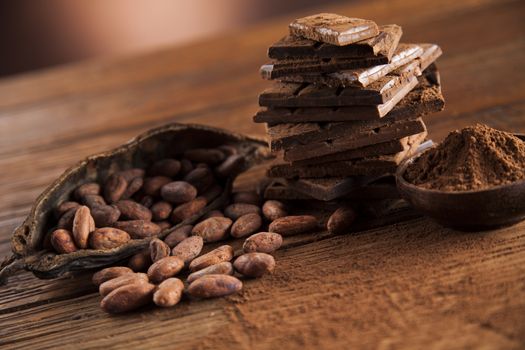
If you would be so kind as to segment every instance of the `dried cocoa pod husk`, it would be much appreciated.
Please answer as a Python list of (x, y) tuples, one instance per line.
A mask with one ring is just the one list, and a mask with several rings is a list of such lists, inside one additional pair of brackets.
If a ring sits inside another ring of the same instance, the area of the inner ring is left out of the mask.
[[(68, 272), (72, 272), (105, 267), (123, 260), (147, 248), (151, 238), (134, 239), (119, 247), (111, 250), (81, 249), (72, 253), (60, 254), (43, 249), (44, 239), (47, 233), (58, 225), (53, 211), (61, 203), (72, 198), (74, 190), (81, 185), (90, 182), (94, 182), (105, 185), (110, 176), (119, 174), (129, 181), (128, 177), (123, 175), (124, 171), (135, 168), (146, 169), (158, 160), (175, 157), (191, 149), (200, 148), (214, 148), (224, 145), (235, 147), (239, 154), (243, 155), (246, 161), (244, 167), (240, 171), (271, 157), (265, 141), (207, 126), (191, 125), (172, 123), (149, 131), (112, 150), (89, 157), (70, 168), (44, 190), (34, 203), (27, 218), (13, 233), (11, 243), (13, 255), (3, 261), (0, 267), (0, 281), (4, 281), (9, 276), (23, 269), (33, 272), (38, 278), (55, 278)], [(158, 236), (161, 240), (178, 227), (194, 223), (203, 215), (212, 210), (222, 207), (228, 199), (233, 181), (238, 174), (236, 173), (219, 182), (224, 191), (203, 209), (169, 229), (161, 232)]]

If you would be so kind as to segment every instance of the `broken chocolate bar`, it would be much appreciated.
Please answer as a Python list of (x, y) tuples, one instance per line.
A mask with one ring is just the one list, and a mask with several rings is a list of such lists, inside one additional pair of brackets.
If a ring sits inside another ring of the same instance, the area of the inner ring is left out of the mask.
[(351, 44), (356, 42), (376, 36), (379, 34), (378, 26), (373, 21), (356, 18), (352, 18), (335, 14), (327, 13), (320, 13), (315, 15), (305, 17), (294, 20), (289, 26), (289, 30), (292, 35), (304, 37), (313, 40), (340, 46)]
[(268, 50), (268, 58), (284, 60), (302, 58), (330, 58), (334, 57), (339, 58), (381, 56), (391, 59), (402, 35), (402, 28), (393, 24), (379, 27), (379, 35), (356, 43), (344, 46), (338, 46), (319, 42), (297, 36), (288, 35), (272, 45)]
[[(283, 123), (324, 122), (335, 122), (378, 119), (385, 116), (380, 114), (380, 110), (370, 107), (360, 107), (354, 106), (350, 107), (329, 108), (325, 107), (317, 108), (262, 108), (253, 118), (255, 122), (272, 125)], [(424, 76), (420, 77), (418, 86), (410, 92), (389, 112), (388, 116), (394, 115), (407, 117), (414, 116), (418, 116), (442, 110), (444, 103), (440, 88), (436, 83), (437, 73), (428, 71)]]
[[(389, 73), (414, 60), (421, 56), (424, 52), (423, 48), (417, 44), (399, 44), (395, 53), (389, 63), (368, 67), (361, 67), (354, 69), (339, 69), (329, 73), (320, 71), (310, 73), (303, 71), (293, 74), (281, 75), (281, 70), (270, 65), (262, 66), (266, 68), (261, 68), (262, 78), (271, 79), (278, 77), (280, 81), (302, 83), (307, 82), (321, 84), (333, 87), (346, 87), (350, 86), (365, 87), (385, 76)], [(276, 73), (272, 72), (277, 69)]]

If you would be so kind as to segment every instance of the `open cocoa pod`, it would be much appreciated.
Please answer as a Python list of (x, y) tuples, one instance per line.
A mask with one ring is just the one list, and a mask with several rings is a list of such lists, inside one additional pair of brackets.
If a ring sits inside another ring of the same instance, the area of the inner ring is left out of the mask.
[(38, 197), (25, 221), (14, 231), (11, 242), (13, 255), (4, 261), (0, 267), (0, 283), (5, 281), (7, 277), (23, 269), (33, 272), (38, 278), (54, 278), (69, 272), (91, 269), (109, 265), (129, 257), (147, 246), (150, 239), (134, 239), (119, 247), (107, 250), (83, 249), (68, 254), (60, 254), (44, 249), (44, 237), (56, 226), (57, 221), (52, 212), (56, 206), (70, 197), (75, 188), (84, 183), (95, 181), (101, 183), (114, 173), (134, 167), (145, 168), (160, 159), (177, 156), (190, 149), (199, 148), (212, 148), (227, 144), (234, 147), (240, 155), (244, 156), (244, 164), (233, 173), (221, 180), (222, 192), (198, 213), (175, 226), (160, 233), (159, 237), (163, 238), (177, 227), (195, 222), (208, 212), (225, 204), (230, 194), (235, 176), (270, 156), (265, 141), (215, 128), (197, 125), (172, 123), (146, 132), (117, 148), (107, 152), (91, 156), (67, 170)]

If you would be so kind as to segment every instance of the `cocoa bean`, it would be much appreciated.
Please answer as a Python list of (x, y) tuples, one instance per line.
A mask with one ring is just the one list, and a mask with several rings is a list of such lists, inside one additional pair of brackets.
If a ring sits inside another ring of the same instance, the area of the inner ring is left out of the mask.
[(254, 252), (271, 253), (279, 249), (282, 244), (282, 237), (280, 234), (271, 232), (261, 232), (256, 234), (255, 234), (246, 239), (243, 245), (243, 251), (246, 253)]
[(183, 181), (175, 181), (166, 184), (162, 187), (160, 192), (163, 199), (171, 203), (179, 204), (188, 202), (196, 198), (197, 194), (197, 189), (193, 186), (187, 182)]
[(205, 243), (214, 242), (224, 239), (228, 236), (229, 229), (232, 224), (232, 220), (228, 218), (224, 217), (213, 217), (205, 220), (195, 225), (192, 231), (192, 234), (202, 237)]
[(124, 218), (132, 220), (140, 220), (151, 221), (152, 217), (151, 211), (146, 207), (134, 201), (130, 200), (121, 200), (117, 202), (116, 201), (115, 205), (119, 210)]
[(73, 209), (78, 209), (79, 206), (80, 208), (80, 204), (78, 202), (70, 201), (65, 201), (55, 208), (55, 216), (58, 218), (62, 217), (62, 215), (66, 213), (68, 210)]
[(71, 253), (77, 250), (72, 234), (68, 230), (62, 229), (57, 229), (51, 233), (50, 240), (50, 244), (58, 253), (63, 254)]
[(111, 204), (119, 201), (126, 190), (128, 183), (123, 176), (117, 174), (113, 174), (113, 175), (109, 177), (105, 185), (104, 190), (104, 197), (107, 202)]
[(260, 208), (257, 206), (252, 204), (240, 203), (235, 203), (226, 207), (224, 211), (225, 216), (230, 218), (233, 220), (235, 220), (244, 215), (251, 213), (255, 213), (260, 214)]
[(233, 248), (228, 245), (223, 245), (207, 253), (196, 258), (190, 263), (189, 268), (191, 272), (197, 271), (209, 266), (217, 264), (222, 262), (229, 261), (233, 258)]
[(170, 248), (166, 243), (161, 240), (157, 238), (153, 238), (150, 242), (149, 247), (150, 254), (152, 262), (156, 262), (170, 255)]
[(60, 218), (57, 224), (57, 228), (61, 229), (65, 229), (71, 231), (72, 229), (74, 219), (76, 212), (80, 206), (76, 208), (72, 208), (65, 212)]
[(162, 221), (154, 222), (160, 227), (161, 231), (161, 232), (165, 230), (169, 229), (173, 226), (172, 225), (169, 221), (166, 220)]
[(76, 211), (73, 222), (72, 229), (72, 233), (76, 246), (82, 249), (88, 248), (88, 241), (90, 233), (95, 230), (95, 223), (93, 217), (91, 216), (89, 208), (86, 206), (80, 206)]
[(203, 239), (199, 236), (192, 236), (185, 239), (176, 245), (172, 250), (172, 256), (176, 256), (183, 260), (186, 265), (199, 255), (203, 247)]
[(184, 180), (192, 185), (197, 189), (198, 193), (203, 193), (214, 183), (215, 179), (210, 169), (206, 167), (197, 167), (189, 173), (184, 177)]
[(209, 266), (201, 270), (191, 273), (187, 278), (187, 283), (191, 283), (197, 279), (203, 276), (213, 274), (218, 274), (233, 275), (234, 271), (233, 266), (230, 262), (223, 262), (213, 265)]
[(223, 190), (223, 189), (220, 185), (214, 184), (216, 185), (211, 186), (203, 193), (200, 196), (205, 198), (207, 200), (207, 204), (211, 202), (222, 194)]
[(240, 256), (234, 261), (233, 265), (236, 271), (245, 276), (250, 277), (259, 277), (265, 274), (274, 270), (275, 266), (275, 262), (274, 257), (270, 255), (265, 253), (256, 252), (252, 253), (247, 253)]
[(97, 228), (90, 236), (90, 244), (91, 248), (96, 249), (104, 250), (116, 248), (121, 246), (126, 243), (131, 239), (130, 235), (126, 232), (122, 230), (115, 228), (111, 227)]
[(153, 216), (153, 220), (158, 221), (164, 220), (168, 219), (173, 209), (172, 205), (168, 202), (164, 201), (160, 201), (152, 205), (150, 209)]
[(203, 197), (198, 197), (193, 200), (189, 202), (180, 205), (176, 207), (173, 211), (171, 215), (171, 221), (175, 224), (190, 218), (202, 211), (206, 207), (207, 203), (206, 199)]
[(111, 267), (105, 268), (95, 273), (92, 277), (92, 281), (96, 286), (100, 286), (103, 283), (107, 281), (121, 276), (127, 274), (133, 273), (133, 270), (127, 267), (121, 266), (115, 266)]
[(132, 256), (128, 261), (128, 265), (133, 271), (138, 272), (142, 272), (146, 271), (150, 267), (152, 263), (150, 254), (149, 249), (146, 249)]
[(121, 197), (121, 199), (128, 199), (130, 198), (142, 188), (144, 180), (142, 177), (136, 177), (128, 181), (128, 185), (126, 189)]
[(213, 165), (219, 163), (225, 159), (225, 155), (220, 149), (200, 148), (194, 149), (188, 150), (184, 153), (184, 158), (185, 158), (195, 163), (199, 163), (200, 162)]
[(181, 168), (179, 172), (179, 175), (183, 177), (185, 176), (193, 170), (194, 168), (193, 164), (187, 159), (183, 159), (179, 162), (181, 163)]
[(100, 205), (102, 206), (97, 206), (91, 209), (91, 214), (95, 222), (95, 227), (105, 227), (112, 226), (120, 217), (121, 213), (119, 209), (113, 205)]
[(119, 175), (123, 176), (125, 180), (129, 183), (133, 180), (137, 178), (143, 178), (145, 174), (145, 173), (144, 169), (138, 168), (131, 168), (129, 169), (123, 170), (119, 172)]
[(98, 183), (94, 182), (90, 182), (79, 186), (75, 189), (74, 193), (74, 197), (78, 200), (82, 200), (85, 196), (90, 195), (99, 195), (100, 193), (100, 186)]
[(164, 242), (171, 248), (175, 247), (178, 243), (189, 237), (194, 226), (190, 225), (184, 225), (175, 229), (169, 234), (164, 238)]
[(245, 163), (245, 158), (241, 155), (234, 154), (234, 155), (229, 156), (219, 165), (215, 169), (215, 173), (218, 177), (225, 178), (234, 175), (238, 174), (242, 169)]
[(306, 215), (302, 215), (298, 216), (290, 216), (282, 217), (278, 219), (273, 221), (269, 226), (269, 231), (278, 233), (284, 236), (294, 235), (310, 231), (316, 229), (318, 224), (317, 220), (314, 216)]
[(181, 164), (178, 160), (170, 158), (166, 158), (158, 161), (153, 164), (150, 169), (150, 174), (154, 175), (170, 177), (174, 177), (178, 174), (181, 169)]
[(354, 210), (349, 206), (344, 206), (337, 209), (330, 217), (327, 223), (327, 229), (329, 233), (336, 234), (340, 234), (347, 233), (350, 228), (354, 222), (356, 218), (356, 214)]
[(148, 208), (151, 208), (154, 203), (154, 198), (150, 195), (143, 195), (138, 202), (142, 205)]
[(143, 220), (133, 220), (129, 221), (117, 221), (112, 225), (117, 228), (125, 231), (134, 239), (140, 239), (155, 236), (160, 233), (160, 227), (157, 225), (155, 223)]
[(83, 203), (91, 209), (93, 209), (100, 206), (106, 206), (107, 204), (103, 197), (99, 195), (87, 195), (83, 197), (82, 202)]
[(238, 150), (237, 149), (235, 146), (227, 145), (222, 145), (216, 148), (221, 151), (226, 157), (236, 154), (238, 154)]
[(237, 219), (233, 224), (230, 232), (231, 236), (238, 238), (246, 236), (254, 233), (259, 230), (262, 224), (262, 219), (260, 215), (255, 213), (250, 213), (242, 216)]
[(156, 305), (162, 307), (171, 307), (177, 304), (181, 300), (182, 294), (184, 290), (184, 283), (180, 279), (176, 278), (168, 278), (161, 283), (156, 289), (153, 295), (153, 300)]
[(243, 191), (241, 192), (237, 192), (233, 194), (233, 203), (243, 203), (248, 204), (259, 205), (261, 201), (260, 195), (258, 194), (254, 191)]
[(162, 176), (156, 176), (152, 177), (146, 178), (145, 177), (142, 189), (144, 193), (145, 194), (151, 196), (156, 197), (160, 195), (161, 188), (165, 185), (173, 181), (172, 180), (172, 179), (168, 177)]
[(155, 285), (145, 282), (141, 282), (137, 283), (129, 284), (116, 289), (102, 299), (100, 306), (105, 312), (112, 313), (120, 313), (130, 311), (136, 309), (149, 303), (152, 301), (152, 296), (155, 289)]
[(275, 200), (267, 200), (263, 205), (262, 210), (263, 214), (268, 221), (273, 221), (278, 219), (279, 218), (287, 216), (288, 214), (286, 210), (285, 206), (282, 202)]
[(101, 296), (105, 296), (109, 294), (114, 290), (124, 285), (139, 282), (148, 282), (148, 276), (144, 273), (130, 273), (111, 279), (107, 280), (99, 285), (99, 292)]
[(188, 288), (187, 293), (193, 297), (204, 298), (221, 297), (242, 291), (242, 282), (238, 279), (232, 276), (223, 274), (215, 275), (211, 274), (200, 277), (191, 283)]
[(205, 214), (202, 218), (202, 220), (205, 220), (212, 217), (224, 217), (224, 214), (219, 210), (213, 210)]
[(184, 266), (183, 260), (178, 257), (174, 256), (168, 256), (153, 263), (149, 268), (147, 274), (151, 282), (156, 283), (160, 283), (166, 279), (174, 276), (181, 271)]

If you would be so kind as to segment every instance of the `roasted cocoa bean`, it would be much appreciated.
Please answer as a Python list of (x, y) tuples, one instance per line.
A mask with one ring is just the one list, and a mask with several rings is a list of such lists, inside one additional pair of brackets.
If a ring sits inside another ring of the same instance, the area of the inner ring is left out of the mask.
[(76, 208), (72, 208), (65, 212), (60, 218), (57, 224), (57, 228), (61, 229), (65, 229), (71, 231), (72, 229), (74, 219), (76, 212), (80, 206)]
[(316, 229), (318, 224), (317, 220), (314, 216), (306, 215), (302, 215), (298, 216), (290, 216), (282, 217), (278, 219), (273, 221), (269, 226), (269, 231), (278, 233), (284, 236), (294, 235), (307, 232)]
[(259, 205), (261, 201), (260, 195), (258, 194), (254, 191), (243, 191), (241, 192), (237, 192), (233, 194), (233, 203), (243, 203), (248, 204)]
[(113, 174), (113, 175), (109, 177), (105, 185), (104, 190), (104, 197), (107, 202), (111, 204), (119, 201), (126, 190), (128, 183), (125, 178), (121, 175), (117, 174)]
[(219, 185), (216, 184), (211, 186), (203, 193), (199, 196), (206, 198), (207, 202), (208, 203), (212, 202), (215, 199), (220, 196), (223, 191), (223, 188)]
[(141, 282), (137, 283), (129, 284), (116, 289), (102, 299), (100, 306), (105, 312), (112, 313), (120, 313), (130, 311), (136, 309), (149, 303), (152, 301), (152, 296), (155, 289), (155, 285), (145, 282)]
[(197, 190), (194, 186), (187, 182), (183, 181), (175, 181), (167, 184), (162, 187), (160, 192), (163, 199), (171, 203), (179, 204), (188, 202), (196, 198), (197, 194)]
[(340, 234), (347, 233), (349, 229), (350, 229), (356, 218), (356, 214), (354, 210), (349, 206), (344, 206), (337, 209), (330, 217), (327, 223), (327, 229), (329, 233), (336, 234)]
[(172, 225), (169, 221), (165, 220), (163, 221), (154, 222), (160, 227), (161, 231), (161, 232), (168, 229), (172, 227)]
[(134, 201), (130, 200), (121, 200), (117, 202), (116, 201), (115, 205), (119, 210), (121, 212), (121, 216), (130, 220), (140, 220), (151, 221), (152, 217), (151, 211), (146, 207)]
[(145, 194), (151, 196), (156, 197), (160, 195), (161, 188), (165, 185), (173, 181), (171, 178), (163, 176), (156, 176), (152, 177), (146, 178), (145, 177), (143, 185), (142, 190)]
[(150, 173), (153, 175), (170, 177), (173, 178), (178, 174), (181, 169), (181, 164), (178, 160), (170, 158), (166, 158), (158, 161), (153, 164), (150, 169)]
[(286, 216), (288, 215), (284, 203), (281, 202), (276, 200), (267, 200), (263, 205), (262, 210), (264, 217), (270, 221), (273, 221)]
[(51, 245), (58, 253), (63, 254), (72, 253), (78, 249), (75, 244), (72, 234), (68, 230), (64, 229), (57, 229), (51, 233), (50, 240)]
[(282, 244), (282, 237), (280, 234), (271, 232), (261, 232), (248, 237), (245, 241), (243, 245), (243, 250), (245, 253), (258, 252), (267, 253), (271, 253), (279, 249)]
[(196, 258), (190, 263), (189, 268), (191, 272), (194, 272), (200, 270), (209, 266), (217, 264), (222, 262), (229, 261), (233, 258), (233, 248), (228, 245), (223, 245), (203, 255)]
[(90, 195), (99, 195), (100, 193), (100, 186), (98, 183), (94, 182), (90, 182), (79, 186), (75, 189), (74, 193), (74, 197), (78, 200), (82, 200), (85, 196)]
[(144, 273), (132, 273), (130, 274), (125, 274), (121, 276), (108, 280), (99, 285), (99, 291), (100, 295), (105, 296), (112, 292), (114, 290), (124, 285), (139, 282), (148, 282), (148, 276)]
[(121, 266), (115, 266), (111, 267), (105, 268), (95, 273), (92, 277), (92, 281), (96, 286), (100, 286), (103, 283), (107, 281), (121, 276), (127, 274), (133, 273), (133, 270), (127, 267)]
[(184, 225), (179, 227), (174, 230), (164, 238), (164, 242), (171, 248), (175, 247), (178, 243), (189, 237), (194, 226), (190, 225)]
[(91, 209), (93, 209), (100, 206), (104, 206), (107, 205), (107, 204), (103, 197), (99, 195), (87, 195), (83, 197), (82, 202), (83, 203)]
[(262, 224), (262, 219), (260, 215), (255, 213), (250, 213), (242, 216), (237, 219), (233, 224), (230, 231), (231, 236), (238, 238), (246, 236), (254, 233), (259, 230)]
[(275, 266), (275, 262), (274, 257), (270, 255), (265, 253), (256, 252), (252, 253), (247, 253), (240, 256), (234, 261), (233, 265), (236, 271), (245, 276), (250, 277), (259, 277), (269, 272), (273, 272)]
[(150, 209), (153, 216), (153, 220), (158, 221), (164, 220), (168, 219), (173, 209), (172, 205), (168, 202), (164, 201), (160, 201), (152, 205)]
[(119, 219), (121, 214), (119, 209), (113, 205), (100, 205), (102, 206), (97, 206), (91, 209), (91, 214), (95, 222), (95, 227), (108, 227), (113, 225)]
[(187, 283), (191, 283), (197, 279), (206, 275), (214, 274), (218, 274), (233, 275), (234, 271), (233, 266), (230, 262), (223, 262), (213, 265), (209, 266), (201, 270), (191, 273), (187, 278)]
[(180, 279), (176, 278), (168, 278), (158, 285), (153, 295), (153, 300), (156, 305), (162, 307), (171, 307), (177, 304), (180, 300), (182, 296), (184, 289), (184, 283)]
[(183, 260), (178, 257), (174, 256), (170, 256), (159, 260), (153, 263), (148, 269), (147, 274), (151, 282), (158, 284), (166, 279), (174, 276), (180, 272), (184, 266)]
[(213, 165), (221, 162), (225, 159), (225, 155), (222, 151), (218, 149), (202, 148), (198, 148), (194, 149), (188, 150), (184, 153), (184, 158), (185, 158), (195, 163), (204, 163)]
[(128, 185), (126, 189), (121, 197), (121, 199), (126, 200), (124, 199), (129, 199), (142, 188), (144, 180), (142, 177), (136, 177), (128, 181)]
[(225, 216), (230, 218), (233, 220), (235, 220), (244, 215), (251, 213), (255, 213), (260, 214), (260, 208), (257, 206), (252, 204), (240, 203), (235, 203), (226, 207), (224, 211)]
[(179, 175), (183, 177), (185, 176), (193, 170), (194, 168), (193, 164), (187, 159), (183, 159), (179, 162), (181, 163), (181, 168), (179, 172)]
[(136, 178), (143, 178), (145, 174), (145, 173), (144, 169), (138, 168), (131, 168), (129, 169), (123, 170), (119, 172), (119, 175), (123, 176), (125, 180), (129, 183)]
[(188, 219), (202, 211), (206, 207), (207, 203), (206, 199), (203, 197), (198, 197), (193, 200), (189, 202), (180, 205), (175, 208), (172, 213), (170, 217), (172, 222), (176, 224), (187, 219)]
[(93, 217), (91, 216), (89, 208), (86, 206), (82, 206), (77, 209), (74, 217), (72, 229), (72, 233), (75, 243), (78, 248), (83, 249), (88, 248), (88, 242), (90, 233), (95, 230), (95, 223)]
[(152, 262), (156, 262), (170, 255), (170, 248), (166, 243), (161, 240), (157, 238), (153, 238), (150, 242), (149, 247), (150, 254)]
[(155, 223), (143, 220), (131, 220), (129, 221), (118, 221), (113, 224), (113, 226), (119, 229), (126, 231), (132, 238), (136, 239), (140, 239), (155, 236), (160, 233), (160, 227), (157, 225)]
[(192, 231), (192, 234), (202, 237), (205, 243), (214, 242), (224, 239), (228, 236), (229, 230), (232, 224), (232, 220), (228, 218), (224, 217), (213, 217), (205, 220), (195, 225)]
[(131, 239), (130, 235), (126, 232), (122, 230), (115, 228), (111, 227), (97, 228), (90, 236), (90, 247), (94, 249), (98, 249), (103, 250), (111, 249), (119, 247), (126, 243)]
[(212, 217), (224, 217), (224, 214), (219, 210), (213, 210), (205, 214), (202, 218), (202, 220), (205, 220)]
[(70, 201), (65, 201), (55, 208), (55, 217), (58, 218), (62, 217), (62, 215), (66, 213), (68, 210), (73, 209), (78, 209), (79, 206), (80, 208), (80, 204), (78, 202)]
[(150, 254), (149, 249), (146, 249), (132, 256), (128, 261), (128, 265), (133, 271), (138, 272), (142, 272), (146, 271), (150, 267), (152, 263)]
[(223, 178), (238, 174), (242, 169), (245, 163), (245, 158), (241, 155), (234, 154), (234, 155), (229, 156), (219, 165), (215, 169), (215, 174), (219, 177)]
[(197, 167), (189, 173), (184, 177), (184, 180), (192, 185), (197, 189), (198, 193), (203, 193), (214, 183), (215, 179), (211, 170), (207, 167)]
[(154, 198), (150, 195), (144, 195), (142, 196), (141, 196), (138, 202), (142, 205), (148, 208), (151, 208), (154, 203)]
[(221, 151), (227, 157), (236, 154), (238, 154), (238, 151), (236, 147), (229, 145), (222, 145), (216, 148)]
[(211, 274), (200, 277), (191, 283), (188, 288), (187, 293), (193, 297), (204, 298), (221, 297), (242, 291), (242, 282), (238, 279), (232, 276), (223, 274), (215, 275)]
[(203, 241), (202, 237), (198, 236), (192, 236), (185, 239), (176, 245), (172, 250), (172, 256), (176, 256), (183, 260), (185, 264), (189, 263), (195, 258), (199, 255), (203, 247)]

